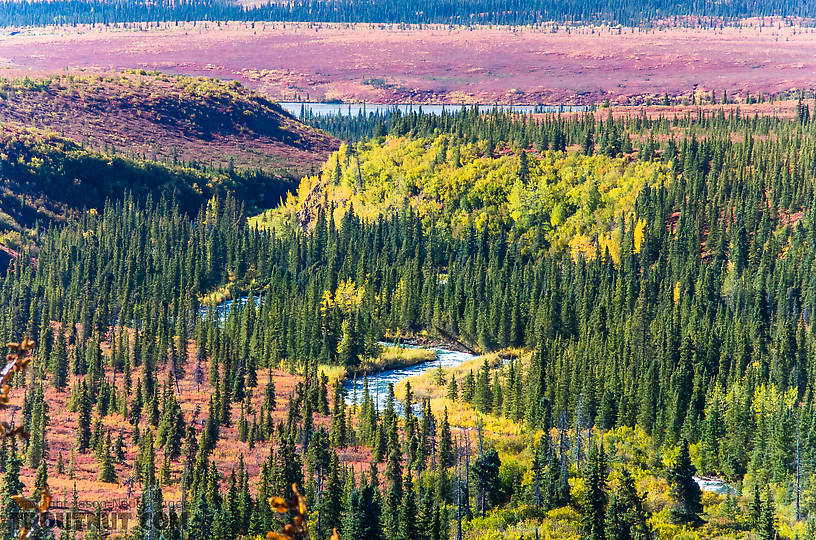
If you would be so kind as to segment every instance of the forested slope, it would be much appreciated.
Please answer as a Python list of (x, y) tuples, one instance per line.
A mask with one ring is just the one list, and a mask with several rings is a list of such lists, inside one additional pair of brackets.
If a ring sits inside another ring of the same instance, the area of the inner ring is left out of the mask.
[(453, 236), (460, 236), (467, 230), (512, 231), (509, 240), (524, 250), (550, 248), (555, 252), (566, 251), (591, 257), (607, 249), (615, 261), (619, 261), (623, 226), (633, 215), (635, 199), (643, 188), (668, 187), (672, 170), (661, 163), (632, 162), (628, 159), (551, 152), (540, 156), (506, 148), (496, 151), (446, 135), (427, 139), (403, 137), (362, 144), (351, 149), (345, 146), (327, 163), (320, 178), (312, 177), (301, 184), (299, 195), (291, 197), (283, 208), (268, 212), (270, 216), (283, 213), (298, 217), (301, 226), (308, 226), (319, 210), (334, 206), (352, 210), (362, 218), (369, 219), (409, 206), (422, 218), (423, 223)]
[(208, 172), (179, 164), (175, 166), (152, 161), (135, 160), (115, 154), (96, 152), (55, 134), (12, 124), (0, 124), (0, 230), (18, 232), (32, 227), (39, 221), (44, 225), (65, 220), (87, 209), (101, 210), (107, 202), (122, 199), (127, 193), (143, 202), (149, 198), (173, 200), (176, 205), (190, 215), (196, 214), (204, 202), (217, 193), (230, 193), (238, 197), (250, 207), (263, 208), (277, 204), (293, 185), (288, 179), (257, 171), (224, 170)]
[[(388, 137), (330, 157), (321, 178), (304, 180), (303, 196), (319, 184), (307, 220), (294, 205), (251, 222), (230, 195), (213, 198), (193, 220), (169, 202), (121, 200), (40, 234), (36, 262), (24, 251), (0, 285), (0, 337), (12, 342), (29, 333), (39, 341), (29, 378), (14, 382), (21, 422), (31, 439), (0, 447), (5, 485), (25, 478), (28, 492), (48, 484), (70, 487), (71, 475), (81, 475), (80, 491), (97, 493), (132, 478), (139, 501), (140, 536), (178, 534), (178, 522), (146, 520), (160, 510), (190, 515), (185, 535), (219, 539), (263, 535), (291, 520), (266, 504), (272, 495), (291, 496), (293, 483), (306, 499), (310, 528), (323, 539), (336, 527), (341, 538), (449, 539), (461, 525), (468, 539), (531, 538), (537, 528), (555, 538), (793, 537), (812, 538), (816, 527), (815, 348), (812, 319), (816, 305), (816, 125), (803, 103), (796, 119), (726, 115), (603, 120), (580, 116), (528, 118), (467, 112), (439, 118), (411, 115), (385, 125)], [(434, 370), (416, 395), (402, 387), (379, 411), (367, 390), (359, 407), (347, 407), (341, 388), (322, 374), (359, 366), (384, 336), (434, 334), (440, 330), (492, 355), (460, 370)], [(734, 487), (734, 495), (700, 494), (693, 473), (715, 474)], [(573, 251), (570, 242), (584, 234), (597, 240), (610, 232), (619, 247)], [(253, 297), (221, 320), (206, 299)], [(200, 383), (209, 393), (193, 407), (176, 401)], [(523, 189), (542, 203), (513, 206), (512, 189)], [(576, 200), (560, 226), (552, 226), (555, 207)], [(423, 412), (403, 417), (397, 414), (396, 397)], [(490, 176), (501, 190), (482, 196), (481, 176)], [(408, 205), (393, 204), (389, 191), (411, 195)], [(288, 403), (272, 403), (286, 379)], [(272, 389), (265, 378), (268, 367), (276, 370)], [(72, 446), (77, 467), (65, 467)]]
[(3, 80), (0, 84), (0, 230), (0, 243), (13, 251), (29, 241), (20, 233), (40, 222), (64, 221), (86, 209), (101, 210), (108, 201), (121, 200), (127, 192), (143, 203), (148, 198), (173, 200), (187, 215), (195, 215), (205, 201), (217, 193), (235, 195), (251, 212), (276, 206), (302, 175), (319, 166), (340, 143), (324, 133), (304, 125), (261, 96), (238, 85), (210, 79), (168, 76), (156, 73), (128, 72), (112, 75), (61, 75), (48, 78)]

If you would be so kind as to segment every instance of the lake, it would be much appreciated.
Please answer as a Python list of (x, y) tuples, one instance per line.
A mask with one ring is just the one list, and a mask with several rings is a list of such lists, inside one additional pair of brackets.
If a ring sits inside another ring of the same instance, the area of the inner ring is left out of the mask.
[[(343, 115), (347, 116), (351, 115), (385, 113), (398, 110), (402, 113), (406, 113), (422, 111), (427, 114), (440, 115), (444, 112), (453, 113), (458, 112), (463, 105), (432, 105), (398, 104), (348, 103), (291, 102), (280, 102), (281, 107), (298, 118), (302, 110), (315, 116)], [(488, 111), (496, 107), (503, 110), (526, 114), (531, 113), (575, 112), (587, 110), (586, 106), (557, 106), (535, 105), (479, 105), (480, 110)]]

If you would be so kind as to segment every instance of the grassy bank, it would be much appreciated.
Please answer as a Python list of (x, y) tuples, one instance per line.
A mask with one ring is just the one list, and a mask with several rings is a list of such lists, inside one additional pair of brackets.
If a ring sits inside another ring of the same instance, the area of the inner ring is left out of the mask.
[(407, 348), (396, 346), (382, 347), (379, 356), (364, 359), (359, 367), (356, 371), (358, 373), (369, 373), (386, 370), (403, 368), (426, 362), (432, 361), (436, 359), (436, 351), (422, 348)]
[[(440, 369), (429, 370), (421, 374), (411, 377), (399, 382), (395, 388), (398, 397), (404, 394), (406, 382), (410, 382), (413, 392), (418, 399), (429, 398), (433, 399), (444, 397), (447, 393), (447, 387), (453, 375), (456, 379), (460, 388), (466, 377), (471, 370), (476, 374), (486, 360), (491, 369), (495, 369), (502, 365), (502, 356), (498, 351), (470, 359), (457, 366)], [(504, 352), (521, 358), (524, 365), (528, 361), (529, 352), (514, 349)]]
[(435, 360), (437, 355), (434, 350), (419, 348), (406, 348), (398, 346), (381, 347), (378, 356), (364, 358), (358, 368), (352, 369), (339, 365), (319, 364), (319, 371), (327, 376), (331, 381), (344, 379), (366, 373), (373, 373), (386, 370), (410, 367), (418, 364)]

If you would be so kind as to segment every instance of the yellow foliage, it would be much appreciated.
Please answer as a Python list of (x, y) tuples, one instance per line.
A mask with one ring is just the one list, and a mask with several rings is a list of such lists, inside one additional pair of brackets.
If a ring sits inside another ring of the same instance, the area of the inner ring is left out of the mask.
[(335, 293), (335, 304), (345, 312), (348, 312), (361, 304), (365, 289), (364, 285), (358, 287), (351, 279), (347, 279), (339, 284)]
[(320, 364), (318, 367), (318, 372), (325, 375), (330, 380), (328, 381), (342, 380), (346, 375), (344, 366)]
[(659, 515), (652, 516), (651, 523), (655, 533), (655, 537), (659, 540), (700, 540), (699, 532), (685, 526), (672, 524), (668, 515)]
[(364, 358), (357, 372), (374, 372), (386, 369), (391, 369), (405, 367), (415, 365), (419, 363), (428, 362), (436, 359), (436, 352), (430, 349), (420, 348), (409, 348), (394, 346), (391, 346), (382, 348), (378, 356), (371, 358)]
[(620, 238), (620, 232), (617, 228), (616, 230), (602, 235), (598, 237), (599, 249), (599, 253), (602, 254), (606, 251), (615, 264), (619, 264), (621, 255)]
[[(390, 137), (359, 143), (351, 156), (345, 145), (325, 163), (319, 177), (305, 178), (298, 189), (279, 209), (259, 217), (253, 222), (259, 226), (280, 229), (285, 222), (300, 227), (304, 215), (317, 216), (316, 206), (334, 207), (333, 218), (337, 224), (351, 206), (359, 217), (366, 221), (410, 206), (427, 223), (456, 237), (471, 225), (479, 229), (515, 228), (522, 249), (530, 249), (541, 232), (553, 251), (569, 251), (576, 257), (592, 258), (607, 250), (616, 262), (620, 259), (622, 241), (618, 218), (628, 219), (633, 215), (635, 201), (643, 186), (666, 185), (669, 181), (669, 168), (658, 162), (630, 162), (625, 159), (549, 151), (539, 155), (528, 153), (529, 179), (525, 184), (517, 179), (518, 158), (514, 155), (484, 156), (479, 145), (464, 142), (445, 134), (429, 138)], [(634, 249), (640, 250), (645, 225), (640, 223)], [(449, 158), (458, 146), (459, 164)]]
[(341, 309), (346, 315), (361, 305), (365, 290), (364, 285), (358, 287), (350, 278), (338, 284), (337, 288), (333, 294), (329, 291), (324, 291), (321, 300), (321, 312), (324, 316), (335, 307)]
[(640, 253), (645, 236), (646, 221), (641, 217), (637, 222), (635, 227), (634, 234), (634, 245), (633, 249), (636, 254)]

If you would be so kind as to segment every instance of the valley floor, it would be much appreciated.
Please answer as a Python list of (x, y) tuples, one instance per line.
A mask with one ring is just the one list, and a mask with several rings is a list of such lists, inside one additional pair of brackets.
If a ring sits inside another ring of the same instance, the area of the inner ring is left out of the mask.
[(588, 28), (435, 27), (396, 27), (388, 25), (357, 25), (254, 23), (207, 23), (119, 28), (35, 28), (7, 34), (0, 40), (0, 67), (6, 76), (52, 73), (66, 68), (95, 71), (134, 68), (235, 79), (279, 100), (445, 103), (588, 104), (610, 99), (614, 103), (643, 103), (648, 96), (685, 95), (691, 92), (777, 93), (811, 87), (816, 73), (816, 30), (768, 19), (742, 21), (741, 26), (714, 30), (678, 28), (647, 30), (624, 28)]

